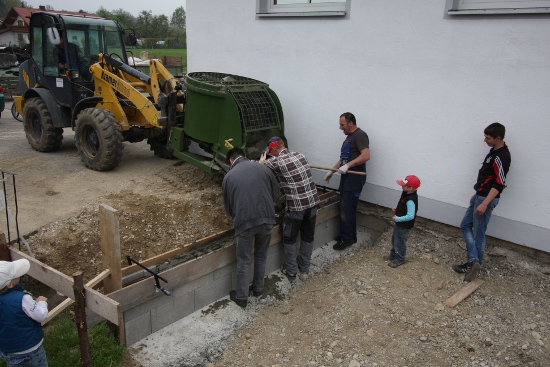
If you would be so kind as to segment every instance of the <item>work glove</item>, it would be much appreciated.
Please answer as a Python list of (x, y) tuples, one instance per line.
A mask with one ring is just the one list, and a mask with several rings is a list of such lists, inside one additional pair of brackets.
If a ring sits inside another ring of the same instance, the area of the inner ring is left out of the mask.
[(346, 174), (349, 168), (350, 167), (346, 164), (342, 166), (338, 169), (338, 173), (342, 174)]
[(325, 178), (324, 179), (327, 184), (328, 184), (330, 180), (334, 173), (333, 171), (329, 171), (325, 176)]
[(263, 152), (261, 155), (260, 160), (259, 158), (259, 163), (261, 164), (265, 164), (267, 152)]

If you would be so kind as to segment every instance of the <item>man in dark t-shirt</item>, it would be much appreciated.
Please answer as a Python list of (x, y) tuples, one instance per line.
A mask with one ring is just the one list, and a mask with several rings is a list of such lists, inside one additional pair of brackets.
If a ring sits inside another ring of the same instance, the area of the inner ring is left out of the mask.
[[(336, 250), (342, 250), (350, 246), (357, 241), (356, 218), (356, 211), (359, 198), (363, 187), (366, 181), (366, 163), (370, 158), (369, 140), (368, 136), (364, 131), (357, 127), (355, 117), (351, 112), (346, 112), (340, 116), (339, 127), (344, 133), (346, 137), (341, 149), (340, 160), (334, 165), (333, 169), (337, 169), (341, 175), (341, 179), (339, 188), (340, 196), (340, 235), (336, 237), (337, 243), (332, 247)], [(325, 177), (325, 181), (328, 183), (334, 172), (330, 170)], [(365, 173), (364, 175), (349, 174), (348, 171), (353, 171)]]

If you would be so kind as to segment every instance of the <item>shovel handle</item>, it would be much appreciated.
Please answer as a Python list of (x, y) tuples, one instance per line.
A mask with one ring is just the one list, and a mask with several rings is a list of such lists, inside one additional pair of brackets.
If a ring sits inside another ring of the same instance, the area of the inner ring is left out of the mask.
[[(339, 170), (331, 167), (327, 167), (314, 165), (310, 165), (311, 168), (313, 168), (325, 170), (336, 172)], [(367, 174), (365, 172), (361, 172), (348, 170), (346, 174), (365, 175)]]

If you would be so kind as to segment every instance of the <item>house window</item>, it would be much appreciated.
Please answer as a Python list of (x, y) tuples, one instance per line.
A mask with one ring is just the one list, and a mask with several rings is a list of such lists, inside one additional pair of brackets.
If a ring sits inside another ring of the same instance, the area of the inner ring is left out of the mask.
[(502, 14), (525, 13), (550, 13), (550, 0), (451, 0), (451, 8), (447, 10), (449, 15), (483, 14)]
[(344, 16), (349, 8), (349, 2), (352, 0), (256, 0), (256, 14), (261, 17), (275, 17), (298, 16)]

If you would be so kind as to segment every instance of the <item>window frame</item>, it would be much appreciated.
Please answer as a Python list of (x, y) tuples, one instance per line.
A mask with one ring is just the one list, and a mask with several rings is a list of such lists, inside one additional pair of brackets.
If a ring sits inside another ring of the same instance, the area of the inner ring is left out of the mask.
[(328, 1), (324, 3), (292, 4), (275, 4), (275, 0), (256, 0), (256, 15), (259, 17), (297, 17), (320, 16), (345, 16), (348, 12), (350, 0), (347, 0), (339, 2)]
[(550, 13), (550, 0), (450, 0), (450, 6), (447, 12), (450, 15), (463, 15), (496, 14), (525, 14)]

